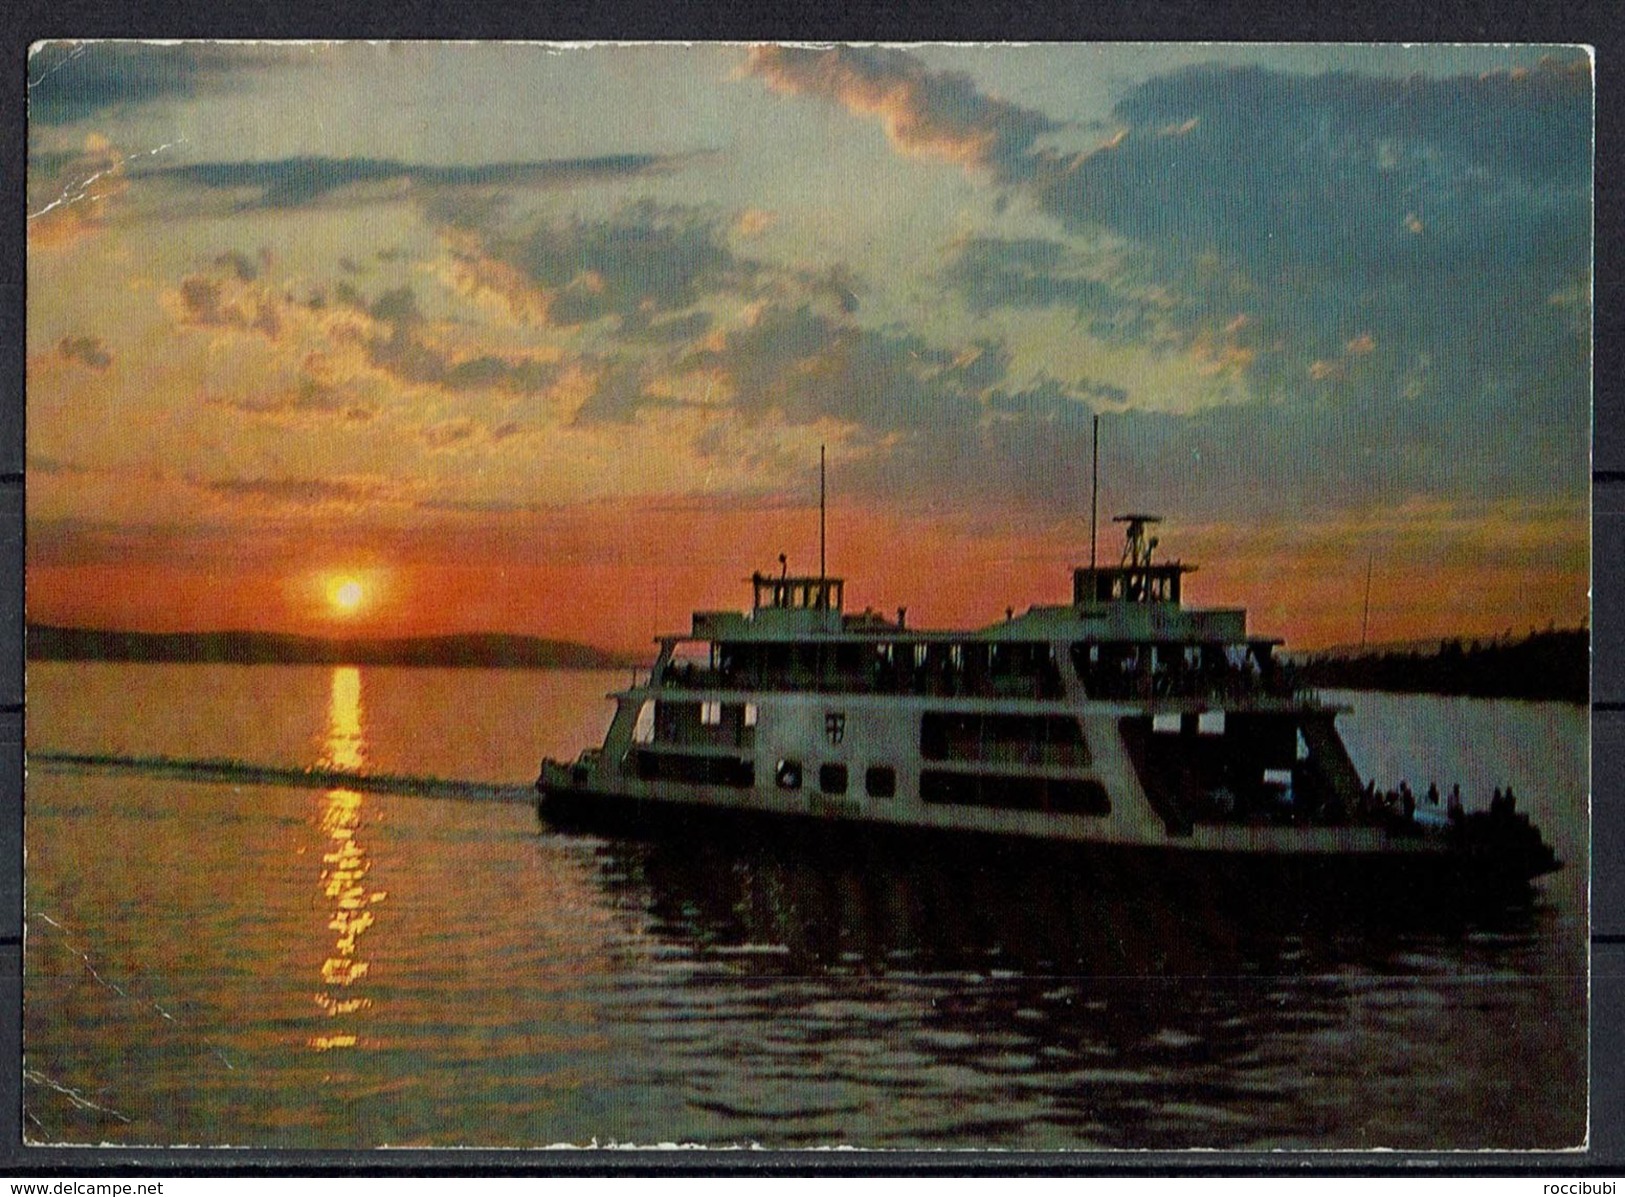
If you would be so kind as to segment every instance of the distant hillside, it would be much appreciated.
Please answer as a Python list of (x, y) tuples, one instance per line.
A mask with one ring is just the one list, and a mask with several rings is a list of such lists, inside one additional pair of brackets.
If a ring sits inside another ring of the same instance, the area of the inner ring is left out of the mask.
[(260, 632), (152, 633), (93, 630), (30, 624), (26, 630), (26, 651), (29, 659), (118, 661), (386, 665), (441, 667), (613, 669), (628, 664), (632, 658), (578, 643), (504, 634), (471, 634), (399, 639), (328, 639)]
[(1430, 649), (1392, 647), (1361, 653), (1340, 648), (1309, 656), (1294, 667), (1298, 682), (1312, 687), (1589, 702), (1590, 640), (1587, 629), (1535, 632), (1523, 639), (1480, 642), (1455, 639), (1430, 642)]

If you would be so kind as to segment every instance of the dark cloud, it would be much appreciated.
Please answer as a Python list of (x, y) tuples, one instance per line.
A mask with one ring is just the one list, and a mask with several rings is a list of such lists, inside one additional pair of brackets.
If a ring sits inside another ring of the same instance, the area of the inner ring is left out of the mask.
[(631, 321), (620, 330), (624, 337), (634, 341), (652, 344), (675, 344), (692, 341), (704, 335), (712, 326), (714, 319), (710, 312), (699, 310), (661, 320), (642, 323)]
[(655, 400), (646, 390), (651, 370), (651, 363), (622, 358), (601, 362), (594, 376), (593, 389), (574, 415), (572, 422), (577, 425), (632, 422), (640, 410), (655, 405)]
[[(942, 281), (974, 311), (1052, 306), (1073, 311), (1091, 334), (1192, 354), (1215, 370), (1234, 369), (1264, 403), (1231, 415), (1205, 414), (1190, 424), (1211, 443), (1250, 439), (1260, 453), (1309, 455), (1276, 467), (1314, 497), (1316, 470), (1362, 496), (1477, 492), (1494, 485), (1533, 495), (1584, 488), (1589, 427), (1589, 305), (1591, 136), (1590, 72), (1584, 57), (1548, 61), (1537, 69), (1449, 79), (1285, 75), (1255, 68), (1197, 67), (1141, 83), (1116, 106), (1120, 133), (1095, 152), (1067, 156), (1039, 147), (999, 178), (1057, 220), (1070, 239), (968, 239), (953, 247)], [(1405, 429), (1400, 447), (1375, 461), (1368, 446), (1392, 443), (1395, 429)]]
[(65, 336), (58, 342), (58, 353), (67, 361), (74, 362), (96, 371), (105, 371), (113, 364), (113, 357), (103, 341), (97, 337), (86, 335)]
[(1003, 239), (992, 237), (969, 237), (956, 242), (940, 280), (979, 315), (1001, 308), (1040, 308), (1057, 306), (1077, 311), (1091, 334), (1106, 340), (1146, 342), (1156, 337), (1174, 301), (1132, 274), (1121, 253), (1089, 252), (1079, 246), (1048, 238)]
[(728, 224), (720, 214), (701, 209), (642, 201), (619, 209), (607, 218), (545, 222), (517, 232), (489, 218), (471, 219), (467, 209), (440, 214), (455, 235), (448, 238), (448, 250), (472, 285), (499, 293), (513, 308), (541, 314), (553, 325), (577, 326), (612, 317), (629, 334), (662, 339), (660, 321), (720, 292), (748, 293), (765, 274), (762, 265), (734, 254), (727, 242)]
[(1255, 68), (1199, 67), (1151, 79), (1132, 90), (1114, 109), (1125, 133), (1107, 148), (1084, 155), (1035, 154), (1011, 181), (1026, 185), (1040, 206), (1072, 229), (1102, 225), (1145, 244), (1213, 251), (1266, 279), (1306, 267), (1363, 283), (1398, 269), (1519, 270), (1588, 244), (1591, 137), (1590, 74), (1585, 62), (1553, 62), (1533, 71), (1447, 79), (1387, 79), (1344, 74), (1299, 77)]
[(255, 259), (235, 249), (218, 255), (215, 259), (216, 266), (230, 269), (240, 282), (253, 282), (258, 278), (260, 263)]
[[(461, 351), (443, 343), (438, 326), (423, 315), (410, 285), (386, 290), (371, 299), (345, 280), (296, 302), (283, 294), (262, 277), (247, 282), (238, 255), (227, 253), (216, 260), (220, 276), (194, 275), (181, 280), (173, 307), (181, 327), (223, 329), (256, 334), (273, 343), (282, 342), (288, 325), (308, 327), (312, 316), (344, 308), (366, 319), (320, 331), (321, 335), (359, 348), (373, 368), (403, 383), (461, 393), (488, 390), (527, 395), (544, 392), (560, 377), (557, 363), (518, 354)], [(337, 398), (323, 385), (311, 379), (292, 394), (266, 400), (243, 400), (228, 405), (254, 414), (287, 415), (333, 411), (355, 421), (373, 413), (371, 406)]]
[(469, 165), (433, 165), (386, 159), (303, 157), (264, 161), (214, 162), (131, 168), (129, 178), (136, 182), (179, 185), (229, 195), (235, 212), (388, 202), (414, 197), (427, 199), (449, 192), (562, 188), (643, 177), (671, 170), (690, 160), (682, 155), (627, 154), (592, 157)]
[(28, 118), (43, 125), (62, 125), (94, 117), (105, 110), (194, 97), (241, 86), (268, 70), (296, 66), (312, 57), (305, 48), (261, 45), (247, 46), (196, 42), (167, 45), (120, 41), (78, 42), (55, 41), (41, 44), (29, 57), (27, 74)]
[(978, 346), (958, 355), (911, 335), (867, 328), (806, 306), (767, 305), (749, 324), (729, 332), (716, 347), (699, 348), (685, 358), (680, 368), (721, 375), (733, 393), (734, 412), (748, 419), (777, 418), (798, 425), (831, 418), (878, 431), (901, 432), (932, 423), (966, 424), (979, 415), (976, 393), (993, 376), (1002, 375), (1005, 364), (996, 346)]
[(404, 383), (433, 386), (453, 393), (488, 389), (528, 395), (546, 390), (557, 380), (560, 370), (555, 362), (485, 353), (463, 356), (435, 344), (429, 334), (430, 326), (419, 310), (414, 292), (408, 285), (385, 291), (369, 304), (352, 288), (342, 282), (334, 289), (338, 301), (366, 311), (382, 330), (350, 334), (362, 347), (372, 365)]
[[(183, 279), (178, 290), (178, 318), (183, 327), (208, 328), (228, 328), (255, 332), (274, 342), (281, 334), (283, 321), (281, 298), (268, 290), (232, 285), (225, 280), (196, 275)], [(241, 284), (241, 275), (227, 262), (233, 282)]]

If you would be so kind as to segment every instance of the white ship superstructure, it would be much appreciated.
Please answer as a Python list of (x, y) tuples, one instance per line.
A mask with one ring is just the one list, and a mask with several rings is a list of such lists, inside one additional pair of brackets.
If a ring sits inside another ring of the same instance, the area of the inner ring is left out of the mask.
[(1440, 856), (1522, 879), (1558, 866), (1525, 818), (1504, 809), (1425, 824), (1364, 788), (1335, 726), (1340, 709), (1297, 687), (1274, 653), (1280, 641), (1249, 634), (1244, 610), (1186, 608), (1180, 592), (1191, 564), (1153, 560), (1155, 515), (1122, 515), (1127, 543), (1118, 565), (1074, 569), (1071, 603), (1033, 608), (970, 632), (923, 630), (873, 612), (847, 614), (841, 577), (755, 574), (749, 612), (696, 612), (688, 635), (666, 635), (648, 678), (614, 695), (616, 711), (602, 747), (571, 763), (545, 762), (538, 783), (544, 815), (613, 815), (620, 821), (685, 812), (846, 822), (858, 829), (903, 828), (1231, 857), (1391, 860)]

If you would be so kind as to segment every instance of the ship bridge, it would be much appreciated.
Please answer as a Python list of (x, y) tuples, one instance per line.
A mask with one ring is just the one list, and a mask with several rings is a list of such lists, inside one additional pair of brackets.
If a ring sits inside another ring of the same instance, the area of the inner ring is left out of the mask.
[(749, 613), (729, 611), (696, 611), (693, 615), (692, 636), (697, 639), (792, 640), (811, 635), (834, 635), (844, 631), (844, 579), (817, 575), (800, 576), (755, 572), (750, 578), (754, 597)]
[(1074, 570), (1073, 603), (1078, 606), (1108, 603), (1166, 603), (1178, 606), (1181, 600), (1181, 580), (1184, 574), (1193, 572), (1198, 568), (1175, 560), (1153, 563), (1152, 554), (1159, 542), (1156, 537), (1147, 535), (1147, 527), (1161, 522), (1161, 516), (1132, 513), (1115, 517), (1114, 522), (1126, 525), (1125, 545), (1120, 564), (1108, 567), (1079, 567)]
[(808, 610), (840, 612), (843, 605), (844, 579), (819, 576), (796, 577), (767, 575), (757, 572), (752, 575), (753, 593), (753, 615), (758, 616), (765, 611), (803, 611)]

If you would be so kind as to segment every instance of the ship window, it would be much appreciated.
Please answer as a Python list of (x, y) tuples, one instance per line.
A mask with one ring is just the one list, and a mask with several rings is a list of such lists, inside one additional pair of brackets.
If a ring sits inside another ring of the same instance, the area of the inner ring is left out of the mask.
[(928, 804), (961, 805), (1062, 814), (1101, 816), (1110, 814), (1111, 804), (1103, 786), (1096, 780), (1031, 777), (1023, 775), (975, 774), (940, 770), (924, 770), (920, 777), (920, 797)]
[(748, 759), (663, 753), (647, 749), (638, 749), (634, 755), (637, 774), (643, 780), (749, 788), (754, 785), (754, 764)]
[(1153, 716), (1152, 729), (1154, 733), (1178, 733), (1181, 729), (1181, 716), (1177, 713), (1162, 713)]
[(846, 716), (844, 712), (827, 712), (826, 717), (826, 737), (831, 745), (840, 745), (844, 740), (846, 721)]
[(1198, 733), (1204, 735), (1223, 735), (1225, 731), (1225, 713), (1221, 711), (1205, 711), (1198, 716)]
[(896, 792), (896, 773), (894, 768), (889, 766), (871, 766), (866, 771), (865, 784), (868, 795), (875, 798), (892, 798)]
[(826, 763), (821, 766), (819, 772), (819, 787), (822, 792), (828, 794), (845, 794), (848, 786), (848, 771), (846, 765), (837, 763)]
[(720, 725), (722, 718), (722, 706), (720, 702), (709, 701), (701, 703), (700, 711), (701, 723), (705, 725)]
[(655, 717), (655, 703), (651, 700), (643, 702), (638, 714), (633, 733), (633, 739), (635, 743), (644, 744), (652, 743), (654, 739)]
[(758, 720), (758, 708), (756, 703), (746, 703), (744, 707), (743, 719), (745, 727), (756, 727)]
[(802, 783), (802, 766), (800, 760), (790, 759), (780, 759), (775, 770), (775, 778), (777, 786), (781, 789), (792, 790), (800, 788)]

